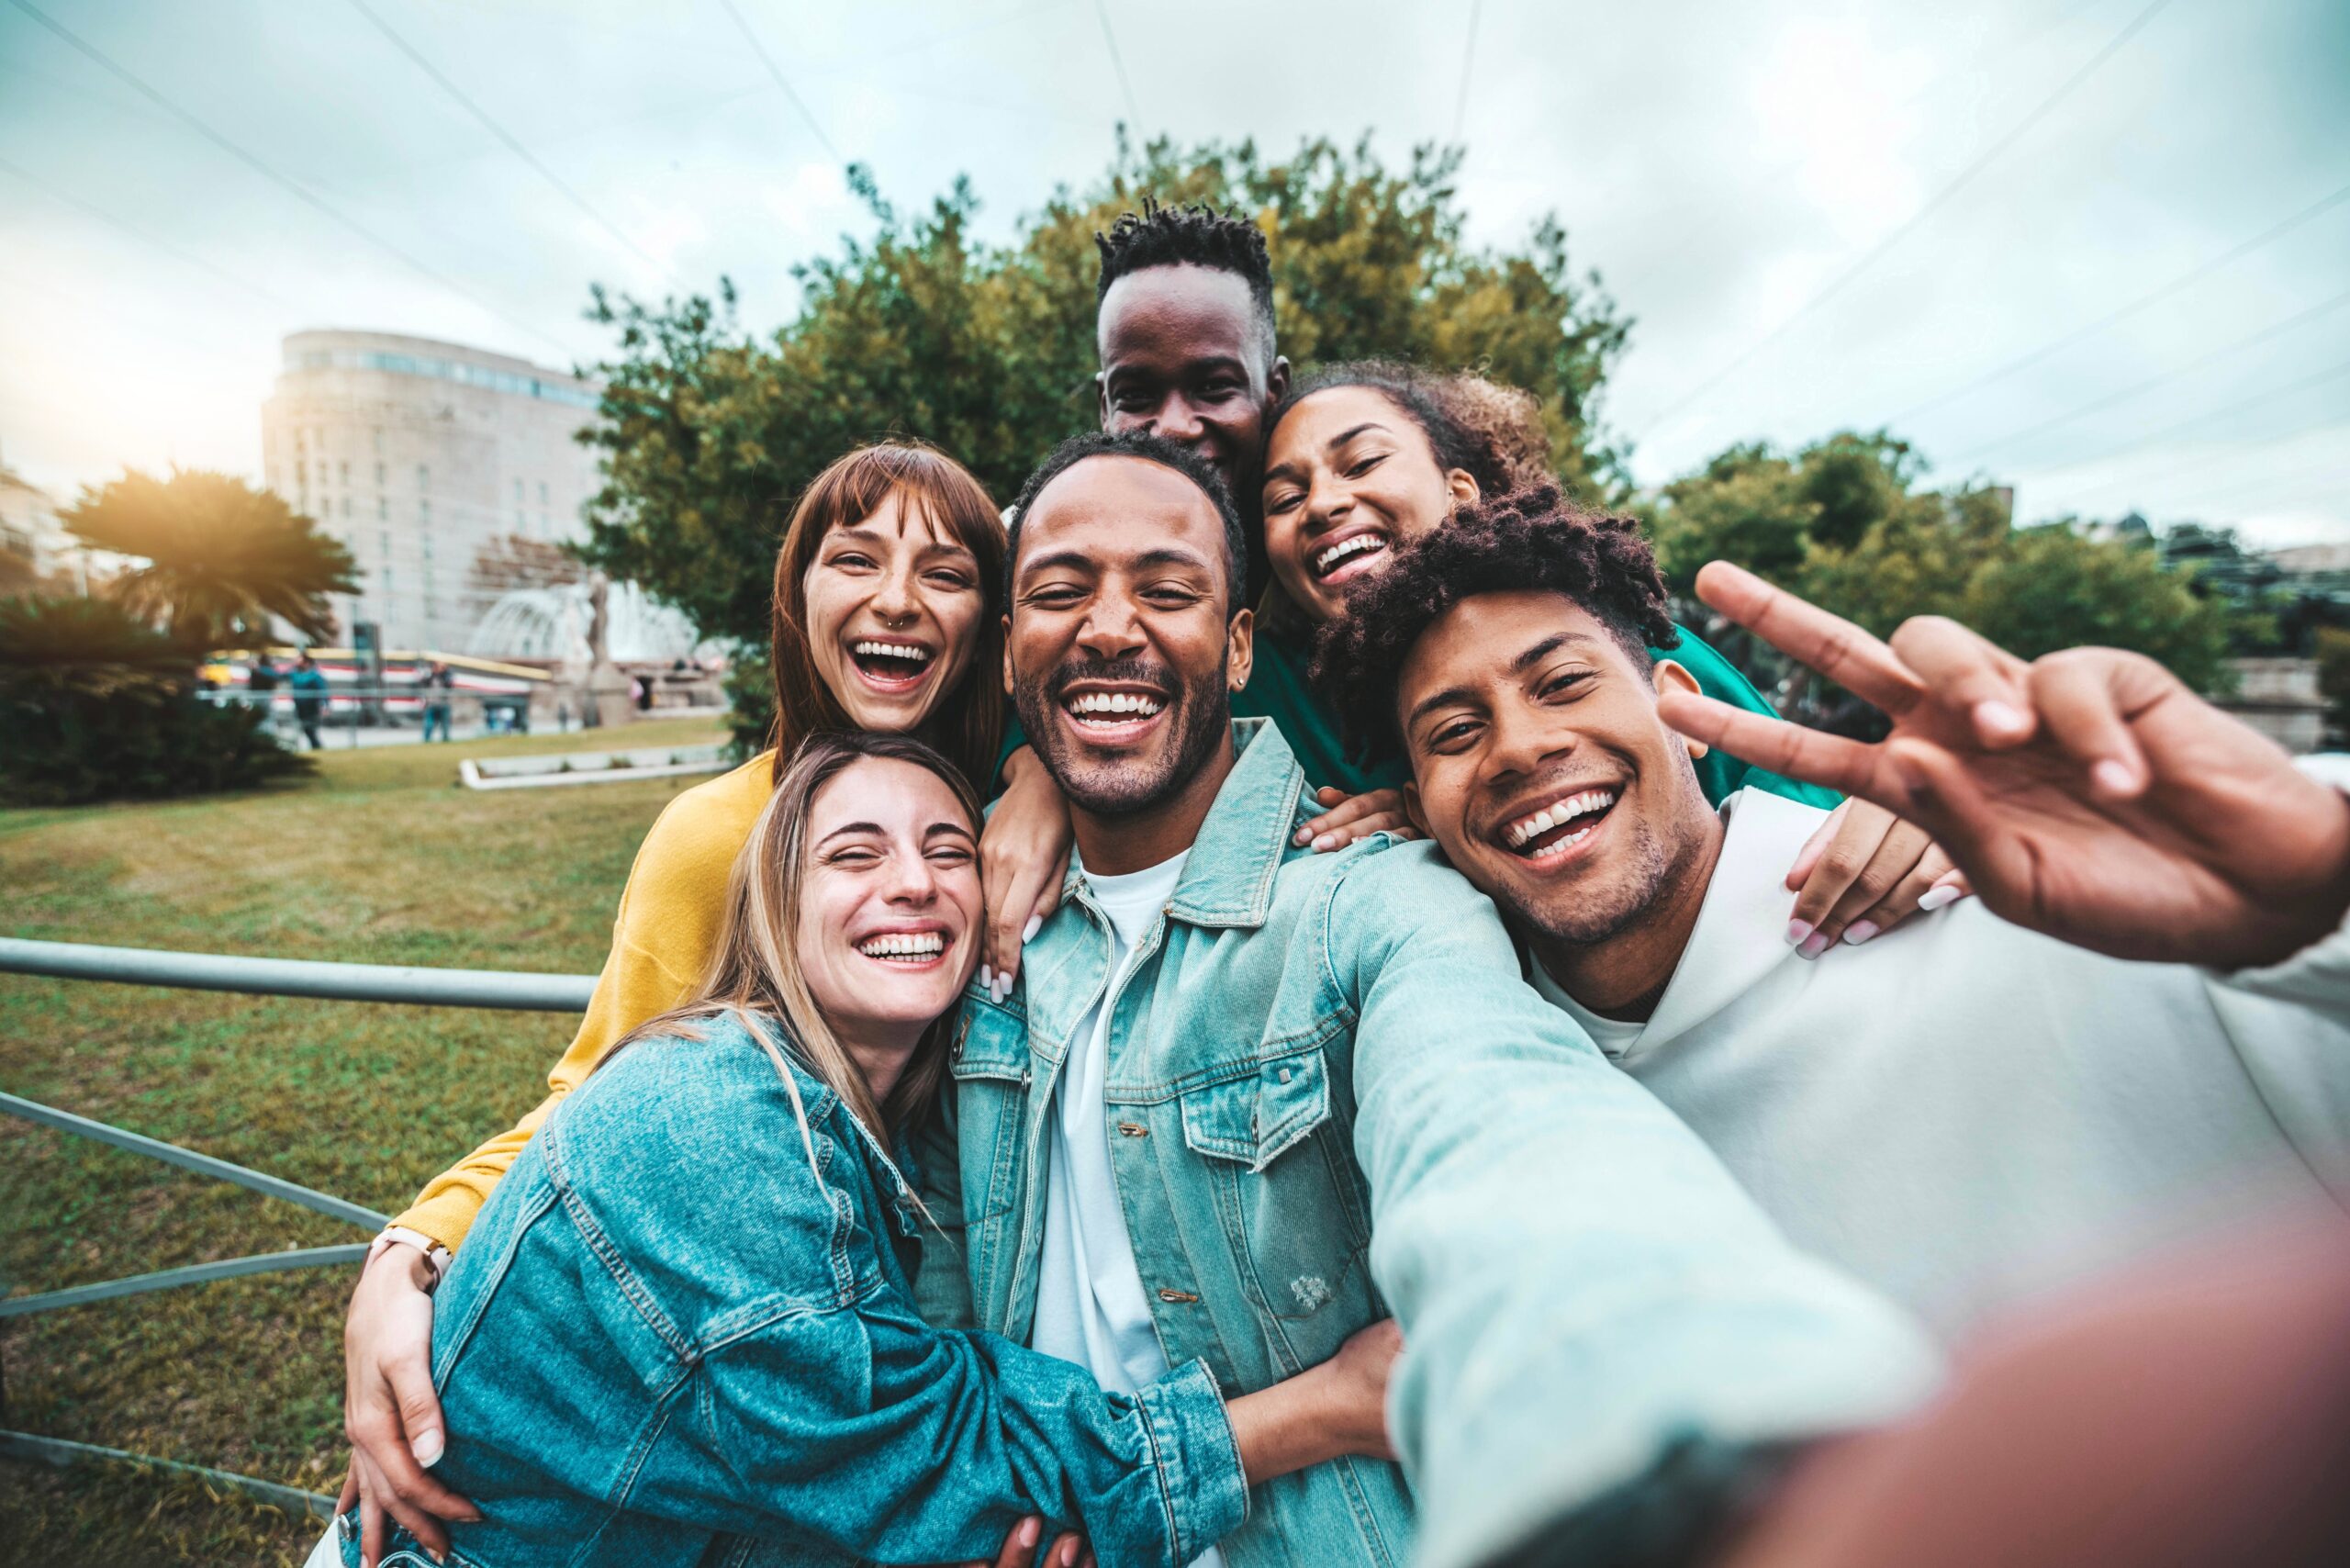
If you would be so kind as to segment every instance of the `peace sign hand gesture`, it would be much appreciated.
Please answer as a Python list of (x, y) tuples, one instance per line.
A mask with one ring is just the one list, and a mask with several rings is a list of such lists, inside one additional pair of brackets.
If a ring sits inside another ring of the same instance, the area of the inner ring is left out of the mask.
[(1890, 645), (1739, 568), (1716, 561), (1699, 572), (1696, 592), (1707, 604), (1884, 711), (1894, 722), (1886, 741), (1868, 745), (1676, 690), (1661, 697), (1660, 713), (1675, 730), (1771, 770), (1865, 798), (1928, 829), (1969, 878), (1986, 906), (2008, 921), (2119, 958), (2238, 968), (2278, 962), (2335, 929), (2350, 903), (2350, 800), (2298, 771), (2281, 748), (2202, 700), (2152, 659), (2108, 648), (2078, 647), (2025, 663), (1949, 619), (1923, 616), (1902, 624)]

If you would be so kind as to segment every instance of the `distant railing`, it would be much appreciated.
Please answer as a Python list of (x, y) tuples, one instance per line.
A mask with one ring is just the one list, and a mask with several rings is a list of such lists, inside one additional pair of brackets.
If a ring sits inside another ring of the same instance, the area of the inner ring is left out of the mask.
[[(329, 1000), (565, 1012), (584, 1011), (597, 977), (320, 962), (0, 938), (0, 972)], [(0, 1092), (0, 1112), (310, 1208), (373, 1233), (386, 1224), (386, 1215), (286, 1180)], [(242, 1275), (354, 1262), (365, 1255), (366, 1243), (356, 1243), (252, 1255), (0, 1300), (0, 1321)], [(0, 1456), (69, 1464), (95, 1461), (131, 1462), (185, 1473), (324, 1518), (331, 1516), (334, 1498), (255, 1477), (31, 1433), (0, 1430)]]

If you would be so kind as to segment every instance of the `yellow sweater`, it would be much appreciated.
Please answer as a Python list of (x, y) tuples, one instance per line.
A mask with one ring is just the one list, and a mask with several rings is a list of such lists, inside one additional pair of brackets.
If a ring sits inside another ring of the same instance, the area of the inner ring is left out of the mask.
[(431, 1182), (397, 1222), (456, 1250), (498, 1181), (565, 1093), (582, 1083), (609, 1049), (633, 1028), (680, 1002), (701, 978), (717, 938), (722, 898), (732, 866), (772, 791), (774, 755), (770, 750), (725, 775), (682, 792), (663, 811), (639, 849), (618, 908), (611, 946), (580, 1029), (549, 1075), (550, 1095), (510, 1129), (496, 1136)]

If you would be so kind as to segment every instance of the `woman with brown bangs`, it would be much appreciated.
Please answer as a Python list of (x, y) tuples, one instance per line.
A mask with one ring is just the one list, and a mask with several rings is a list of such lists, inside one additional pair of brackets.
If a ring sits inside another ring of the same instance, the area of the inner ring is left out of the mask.
[(730, 869), (789, 760), (811, 735), (860, 732), (910, 736), (934, 747), (974, 782), (993, 777), (1003, 717), (1001, 584), (1005, 535), (997, 505), (966, 467), (932, 447), (895, 441), (847, 453), (819, 475), (798, 499), (778, 550), (770, 646), (777, 711), (771, 746), (728, 774), (684, 791), (664, 810), (641, 846), (619, 905), (611, 946), (578, 1034), (549, 1074), (549, 1095), (540, 1105), (433, 1181), (376, 1241), (355, 1291), (346, 1327), (346, 1428), (354, 1444), (352, 1486), (365, 1492), (375, 1529), (386, 1506), (416, 1529), (403, 1498), (442, 1504), (464, 1518), (462, 1503), (405, 1458), (433, 1463), (443, 1442), (429, 1372), (416, 1348), (430, 1341), (432, 1290), (491, 1193), (547, 1116), (632, 1030), (678, 1005), (706, 970), (718, 936)]

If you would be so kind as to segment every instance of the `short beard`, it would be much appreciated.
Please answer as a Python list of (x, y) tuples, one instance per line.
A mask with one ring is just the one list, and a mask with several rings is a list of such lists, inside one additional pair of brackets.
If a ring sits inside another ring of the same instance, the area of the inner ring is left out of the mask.
[[(1538, 950), (1595, 946), (1612, 941), (1641, 924), (1671, 902), (1666, 894), (1695, 873), (1707, 847), (1705, 833), (1691, 829), (1697, 817), (1675, 814), (1666, 819), (1677, 829), (1677, 842), (1669, 847), (1661, 837), (1653, 817), (1625, 823), (1631, 838), (1625, 853), (1626, 875), (1605, 903), (1584, 892), (1571, 896), (1556, 914), (1510, 908), (1507, 914), (1531, 939)], [(1684, 760), (1676, 786), (1690, 812), (1712, 819), (1713, 808), (1705, 800), (1693, 766)]]
[[(1145, 660), (1080, 660), (1059, 666), (1046, 677), (1017, 679), (1014, 690), (1015, 708), (1029, 741), (1069, 804), (1098, 817), (1113, 818), (1145, 813), (1177, 795), (1197, 776), (1231, 724), (1226, 680), (1228, 653), (1212, 673), (1189, 685), (1174, 682), (1169, 666)], [(1173, 744), (1162, 749), (1156, 760), (1147, 757), (1109, 764), (1090, 764), (1077, 756), (1060, 723), (1059, 694), (1081, 679), (1171, 686)]]

